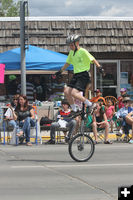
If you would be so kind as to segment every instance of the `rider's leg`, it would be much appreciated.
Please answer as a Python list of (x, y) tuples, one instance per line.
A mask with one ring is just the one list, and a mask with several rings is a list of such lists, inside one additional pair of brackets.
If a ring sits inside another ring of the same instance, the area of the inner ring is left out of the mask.
[(72, 110), (76, 112), (77, 110), (77, 108), (74, 102), (74, 98), (72, 97), (71, 92), (73, 88), (69, 87), (65, 87), (64, 89), (64, 93), (72, 109)]
[(87, 99), (83, 96), (82, 95), (80, 91), (74, 88), (71, 90), (71, 96), (74, 97), (74, 98), (79, 100), (84, 103), (88, 106), (92, 106), (92, 103)]
[(90, 101), (83, 96), (82, 96), (80, 91), (74, 88), (67, 87), (64, 89), (64, 93), (70, 105), (73, 105), (74, 103), (74, 98), (79, 100), (87, 105), (87, 106), (91, 106), (92, 104)]
[(64, 89), (64, 93), (70, 105), (74, 104), (74, 100), (72, 96), (71, 95), (72, 89), (74, 88), (69, 87), (65, 87)]

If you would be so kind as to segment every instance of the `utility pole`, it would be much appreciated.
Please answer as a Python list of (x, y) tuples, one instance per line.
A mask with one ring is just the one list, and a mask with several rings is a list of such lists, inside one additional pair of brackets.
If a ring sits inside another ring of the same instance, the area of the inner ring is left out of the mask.
[(20, 38), (21, 54), (21, 94), (26, 95), (26, 73), (25, 58), (25, 4), (28, 2), (23, 0), (21, 1), (20, 2)]

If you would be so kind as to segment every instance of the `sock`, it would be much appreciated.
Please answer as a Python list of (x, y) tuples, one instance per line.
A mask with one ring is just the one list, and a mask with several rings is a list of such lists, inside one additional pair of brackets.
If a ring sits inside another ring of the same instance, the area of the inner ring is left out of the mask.
[(75, 104), (71, 104), (73, 105), (70, 105), (73, 111), (76, 112), (77, 110), (77, 108)]
[(88, 106), (92, 106), (92, 103), (87, 99), (83, 102)]

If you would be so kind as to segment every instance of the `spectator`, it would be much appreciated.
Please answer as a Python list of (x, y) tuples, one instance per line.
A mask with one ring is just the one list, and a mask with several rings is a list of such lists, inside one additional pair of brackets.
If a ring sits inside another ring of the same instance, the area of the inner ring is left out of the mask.
[(45, 100), (45, 102), (48, 98), (49, 90), (50, 90), (47, 84), (48, 83), (45, 78), (46, 77), (42, 76), (40, 82), (41, 85), (43, 89), (43, 100)]
[[(116, 114), (117, 120), (119, 120), (121, 122), (120, 125), (123, 129), (127, 137), (129, 133), (129, 129), (127, 128), (127, 124), (125, 120), (126, 117), (128, 113), (130, 113), (133, 109), (133, 108), (130, 107), (130, 102), (131, 104), (130, 97), (124, 97), (123, 99), (124, 107), (123, 107), (119, 110), (118, 110)], [(116, 135), (121, 136), (122, 136), (122, 131), (120, 128), (120, 132)]]
[(103, 99), (105, 105), (105, 100), (102, 96), (102, 94), (100, 90), (98, 89), (94, 91), (96, 94), (97, 95), (90, 100), (90, 101), (94, 103), (98, 102), (99, 99)]
[(118, 107), (120, 110), (123, 106), (124, 108), (123, 98), (127, 96), (128, 96), (127, 93), (127, 89), (125, 88), (121, 88), (120, 90), (121, 96), (118, 97)]
[(9, 82), (8, 86), (7, 91), (8, 96), (12, 99), (12, 96), (16, 94), (17, 94), (17, 89), (19, 81), (17, 77), (14, 75), (9, 75)]
[(96, 145), (98, 143), (97, 130), (98, 128), (102, 129), (105, 128), (105, 139), (104, 144), (112, 144), (112, 142), (108, 140), (109, 128), (109, 124), (107, 120), (107, 117), (103, 109), (102, 108), (101, 104), (97, 103), (97, 109), (94, 111), (92, 119), (92, 127), (95, 139), (94, 143), (95, 142)]
[(24, 135), (26, 138), (26, 144), (27, 146), (31, 146), (32, 144), (30, 142), (30, 129), (31, 125), (33, 128), (35, 125), (35, 116), (33, 108), (29, 105), (28, 104), (28, 100), (26, 96), (22, 95), (19, 96), (18, 104), (15, 110), (15, 120), (18, 120), (19, 124), (19, 129), (17, 129), (18, 134), (17, 134), (19, 137)]
[(18, 102), (19, 95), (14, 95), (13, 98), (13, 102), (12, 100), (11, 104), (7, 110), (4, 115), (7, 120), (9, 120), (9, 125), (13, 126), (14, 129), (16, 127), (16, 123), (13, 116), (13, 109), (14, 111), (16, 107)]
[(132, 137), (129, 142), (131, 144), (133, 144), (133, 111), (132, 111), (129, 113), (128, 114), (126, 117), (126, 122), (129, 126), (129, 130), (131, 127), (132, 131)]
[(113, 132), (113, 118), (115, 111), (115, 106), (114, 108), (113, 103), (110, 99), (107, 101), (107, 105), (105, 107), (105, 111), (107, 118), (108, 119), (111, 126), (111, 132)]
[(43, 87), (42, 87), (40, 78), (36, 77), (34, 79), (34, 83), (36, 91), (36, 99), (42, 101), (44, 100), (44, 94)]
[(8, 122), (8, 126), (14, 127), (13, 128), (13, 130), (12, 139), (10, 143), (13, 144), (15, 144), (16, 140), (15, 142), (16, 137), (16, 133), (17, 123), (14, 119), (14, 112), (13, 112), (15, 109), (18, 103), (18, 101), (19, 95), (14, 95), (13, 98), (13, 102), (12, 100), (11, 104), (7, 110), (4, 115), (6, 119), (6, 120), (10, 121)]
[[(31, 83), (32, 81), (30, 76), (27, 77), (26, 88), (26, 94), (29, 104), (30, 104), (34, 103), (32, 102), (35, 101), (36, 97), (36, 93), (35, 86)], [(20, 94), (21, 94), (21, 84), (19, 84), (17, 89), (17, 93)]]
[(52, 123), (51, 126), (50, 135), (51, 139), (46, 143), (51, 144), (55, 144), (55, 134), (56, 128), (63, 127), (63, 128), (67, 127), (69, 131), (68, 135), (65, 139), (67, 143), (70, 139), (70, 138), (75, 130), (77, 123), (75, 119), (71, 119), (69, 116), (71, 112), (69, 108), (69, 102), (68, 104), (67, 100), (63, 99), (62, 102), (62, 108), (63, 109), (59, 110), (57, 117), (57, 121)]
[(52, 77), (53, 78), (53, 82), (51, 87), (52, 91), (52, 95), (50, 95), (49, 100), (50, 101), (61, 101), (64, 97), (64, 92), (65, 82), (63, 82), (63, 75), (58, 76), (58, 77), (59, 78), (55, 79), (54, 80), (55, 76), (54, 74)]
[(98, 101), (97, 102), (98, 104), (99, 102), (103, 110), (105, 110), (105, 99), (103, 97), (99, 97)]

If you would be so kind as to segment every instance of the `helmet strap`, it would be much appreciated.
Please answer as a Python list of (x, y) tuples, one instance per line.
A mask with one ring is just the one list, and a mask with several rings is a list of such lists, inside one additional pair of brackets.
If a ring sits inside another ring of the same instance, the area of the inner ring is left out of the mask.
[(75, 42), (74, 41), (75, 48), (73, 56), (74, 56), (76, 52), (78, 49)]

